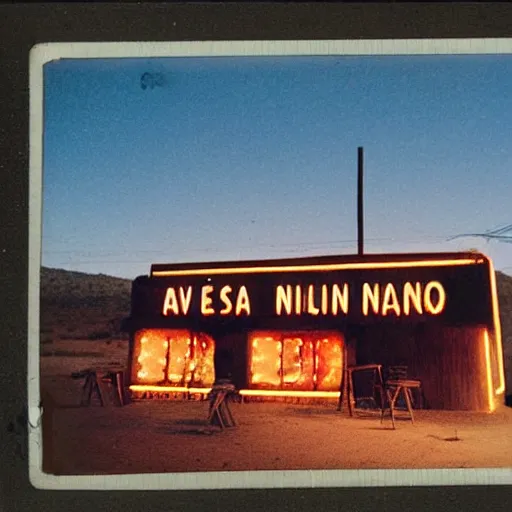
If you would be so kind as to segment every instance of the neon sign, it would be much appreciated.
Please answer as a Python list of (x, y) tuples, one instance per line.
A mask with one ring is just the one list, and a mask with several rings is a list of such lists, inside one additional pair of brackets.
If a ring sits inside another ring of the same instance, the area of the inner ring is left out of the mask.
[[(430, 281), (423, 285), (419, 282), (412, 283), (406, 282), (400, 291), (393, 283), (380, 284), (364, 282), (362, 286), (360, 309), (364, 315), (389, 316), (409, 315), (413, 309), (418, 315), (437, 315), (443, 312), (446, 302), (446, 291), (439, 281)], [(222, 315), (247, 316), (251, 315), (251, 301), (247, 285), (236, 290), (228, 284), (217, 289), (212, 285), (204, 285), (199, 291), (192, 286), (184, 287), (167, 287), (162, 309), (163, 316), (185, 316), (189, 313), (192, 299), (197, 296), (200, 302), (200, 312), (202, 316)], [(304, 314), (316, 316), (321, 315), (347, 315), (351, 306), (348, 283), (316, 286), (312, 285), (303, 286), (286, 284), (276, 286), (274, 294), (275, 314), (279, 316), (284, 315), (300, 315)], [(213, 304), (213, 295), (217, 295), (222, 308), (216, 310)]]
[[(186, 289), (179, 287), (177, 291), (174, 287), (167, 288), (163, 305), (162, 312), (164, 316), (177, 315), (188, 315), (193, 292), (193, 287), (189, 285)], [(239, 317), (241, 314), (250, 315), (250, 302), (247, 290), (244, 285), (239, 289), (235, 298), (235, 303), (234, 305), (232, 295), (233, 289), (228, 285), (222, 287), (219, 293), (219, 297), (224, 307), (219, 312), (220, 315), (234, 314)], [(212, 285), (201, 286), (200, 297), (200, 311), (203, 316), (211, 316), (217, 313), (213, 306), (212, 294), (216, 291)]]
[(208, 323), (220, 320), (247, 327), (256, 319), (273, 318), (290, 328), (295, 328), (297, 320), (313, 328), (320, 327), (326, 320), (371, 323), (375, 321), (398, 322), (432, 321), (449, 325), (493, 325), (496, 307), (493, 302), (494, 293), (489, 278), (489, 262), (486, 258), (456, 259), (450, 254), (446, 259), (401, 261), (349, 262), (318, 264), (268, 265), (251, 262), (250, 266), (211, 267), (191, 268), (156, 266), (149, 276), (142, 276), (133, 283), (131, 319), (141, 328), (148, 325), (169, 326), (168, 321), (179, 322), (171, 325), (185, 327), (190, 320)]

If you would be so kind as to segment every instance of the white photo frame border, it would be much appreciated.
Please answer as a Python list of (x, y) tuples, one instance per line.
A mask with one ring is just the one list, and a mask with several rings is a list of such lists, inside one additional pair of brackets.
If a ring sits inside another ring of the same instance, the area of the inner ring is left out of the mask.
[(209, 489), (263, 489), (348, 487), (453, 486), (512, 485), (512, 468), (487, 469), (340, 470), (249, 471), (227, 472), (58, 476), (42, 472), (42, 410), (39, 384), (40, 346), (39, 335), (42, 196), (42, 182), (44, 141), (43, 120), (43, 102), (44, 92), (43, 69), (45, 64), (58, 59), (94, 59), (186, 57), (315, 56), (483, 55), (512, 54), (512, 38), (466, 38), (462, 39), (310, 40), (132, 42), (113, 42), (39, 43), (31, 49), (29, 57), (29, 248), (28, 271), (28, 343), (27, 356), (29, 479), (33, 486), (39, 489), (94, 490), (186, 490)]

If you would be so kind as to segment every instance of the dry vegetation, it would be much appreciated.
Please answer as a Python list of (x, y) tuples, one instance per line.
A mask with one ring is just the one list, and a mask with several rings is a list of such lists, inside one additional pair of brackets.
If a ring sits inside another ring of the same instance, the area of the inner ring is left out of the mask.
[(94, 275), (57, 269), (42, 268), (41, 277), (41, 341), (46, 344), (56, 340), (124, 338), (124, 334), (120, 331), (122, 319), (129, 314), (131, 285), (130, 281), (100, 274)]

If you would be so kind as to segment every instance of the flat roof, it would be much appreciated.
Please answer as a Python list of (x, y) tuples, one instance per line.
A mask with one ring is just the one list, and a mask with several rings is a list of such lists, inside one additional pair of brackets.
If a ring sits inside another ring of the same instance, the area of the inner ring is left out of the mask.
[(213, 270), (224, 270), (227, 274), (230, 269), (247, 269), (248, 273), (252, 269), (260, 268), (293, 267), (302, 267), (303, 271), (306, 267), (315, 266), (348, 265), (352, 264), (357, 265), (386, 264), (414, 262), (425, 262), (429, 267), (428, 262), (437, 262), (450, 261), (454, 263), (459, 262), (473, 263), (477, 264), (489, 261), (488, 257), (481, 253), (473, 252), (446, 252), (444, 253), (397, 253), (354, 255), (341, 255), (315, 256), (294, 258), (227, 261), (175, 263), (168, 264), (162, 263), (156, 263), (151, 265), (150, 275), (156, 277), (170, 273), (179, 272), (184, 274), (188, 271)]

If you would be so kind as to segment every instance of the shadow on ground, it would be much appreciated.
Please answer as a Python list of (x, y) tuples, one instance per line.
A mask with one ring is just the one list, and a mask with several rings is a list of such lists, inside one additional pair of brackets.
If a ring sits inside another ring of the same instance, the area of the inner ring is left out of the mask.
[(435, 435), (428, 435), (427, 437), (435, 439), (440, 441), (453, 442), (458, 441), (462, 441), (462, 439), (457, 436), (449, 437), (443, 437)]

